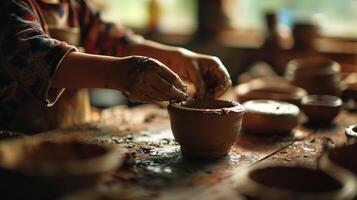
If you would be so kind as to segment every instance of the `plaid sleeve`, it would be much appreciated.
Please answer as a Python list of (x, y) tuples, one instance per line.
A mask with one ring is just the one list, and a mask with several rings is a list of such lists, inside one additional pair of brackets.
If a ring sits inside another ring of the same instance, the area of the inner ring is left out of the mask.
[(134, 34), (133, 32), (121, 26), (116, 25), (112, 23), (105, 22), (101, 20), (99, 12), (93, 9), (87, 4), (85, 0), (77, 0), (77, 7), (79, 23), (81, 29), (81, 46), (89, 53), (105, 55), (116, 56), (127, 56), (128, 48), (142, 39), (142, 37)]
[(7, 18), (2, 26), (5, 30), (3, 33), (2, 41), (0, 41), (1, 52), (0, 59), (1, 64), (7, 73), (22, 86), (24, 90), (43, 101), (45, 105), (49, 106), (53, 105), (65, 88), (50, 88), (51, 82), (60, 63), (67, 53), (76, 49), (75, 48), (64, 43), (51, 38), (46, 34), (41, 26), (40, 20), (33, 7), (24, 1), (18, 1), (12, 0), (8, 8)]

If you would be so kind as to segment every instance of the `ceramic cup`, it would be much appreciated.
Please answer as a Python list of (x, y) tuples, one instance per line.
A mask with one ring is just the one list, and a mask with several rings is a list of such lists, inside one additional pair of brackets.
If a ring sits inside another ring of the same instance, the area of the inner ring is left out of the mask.
[(324, 94), (337, 96), (341, 96), (341, 81), (340, 66), (337, 62), (321, 57), (307, 57), (305, 58), (301, 58), (290, 61), (287, 66), (286, 69), (285, 77), (293, 84), (301, 87), (308, 91), (309, 94)]
[(341, 99), (335, 96), (327, 95), (309, 95), (302, 98), (301, 102), (301, 106), (303, 111), (309, 119), (310, 123), (320, 123), (318, 124), (330, 123), (340, 112), (342, 107), (342, 103), (343, 103)]
[(352, 125), (346, 128), (345, 133), (347, 139), (347, 143), (349, 144), (353, 144), (357, 142), (357, 124), (353, 124), (355, 125)]
[(236, 138), (240, 131), (242, 118), (244, 111), (244, 107), (237, 102), (217, 100), (193, 100), (177, 103), (172, 103), (168, 106), (168, 110), (170, 117), (171, 127), (174, 137), (180, 145), (182, 154), (185, 156), (202, 159), (214, 159), (222, 157), (226, 155), (235, 141)]

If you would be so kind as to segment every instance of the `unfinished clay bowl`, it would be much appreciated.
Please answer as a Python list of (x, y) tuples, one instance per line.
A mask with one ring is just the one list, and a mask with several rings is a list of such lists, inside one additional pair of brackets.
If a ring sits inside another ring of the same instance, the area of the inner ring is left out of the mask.
[(322, 124), (327, 123), (331, 123), (336, 116), (340, 113), (342, 107), (342, 103), (343, 103), (341, 99), (335, 96), (325, 95), (309, 95), (304, 97), (301, 101), (301, 105), (302, 109), (305, 114), (309, 119), (309, 122), (314, 123)]
[(254, 100), (243, 103), (243, 105), (245, 108), (245, 114), (243, 118), (242, 125), (244, 132), (258, 134), (262, 135), (281, 134), (290, 133), (294, 127), (298, 124), (298, 116), (300, 111), (298, 107), (292, 104), (284, 102), (279, 101), (267, 100)]
[(222, 157), (226, 155), (235, 141), (236, 138), (240, 131), (242, 118), (244, 111), (243, 106), (236, 102), (231, 101), (211, 100), (196, 100), (194, 101), (187, 101), (179, 103), (172, 103), (168, 106), (168, 110), (170, 117), (171, 127), (174, 137), (180, 145), (182, 154), (185, 156), (202, 159), (214, 159)]
[(357, 124), (353, 124), (355, 125), (352, 125), (346, 128), (345, 133), (345, 134), (347, 138), (347, 143), (349, 144), (353, 144), (357, 142)]
[(113, 147), (90, 143), (72, 139), (61, 139), (47, 140), (31, 138), (22, 138), (2, 143), (0, 147), (0, 186), (7, 192), (3, 194), (20, 198), (25, 197), (40, 199), (54, 198), (69, 192), (92, 186), (107, 172), (113, 171), (118, 168), (122, 161), (123, 154)]
[(286, 70), (285, 77), (293, 84), (301, 87), (307, 90), (309, 94), (324, 94), (337, 96), (341, 96), (341, 81), (340, 66), (337, 62), (321, 57), (307, 57), (293, 60), (288, 63)]
[(235, 92), (240, 102), (245, 102), (250, 100), (263, 99), (269, 99), (273, 100), (284, 101), (298, 105), (300, 102), (301, 98), (307, 95), (306, 90), (296, 86), (290, 84), (286, 79), (279, 77), (269, 77), (267, 78), (259, 78), (255, 79), (243, 84), (238, 85), (235, 89)]
[(356, 192), (354, 188), (356, 184), (353, 178), (346, 177), (346, 182), (342, 182), (326, 173), (320, 170), (316, 170), (297, 166), (268, 166), (262, 167), (260, 166), (242, 173), (238, 190), (242, 193), (255, 199), (266, 200), (284, 200), (288, 199), (323, 200), (352, 199)]
[[(356, 143), (348, 145), (339, 147), (338, 147), (329, 151), (329, 152), (324, 153), (319, 161), (319, 168), (334, 176), (343, 182), (346, 182), (350, 180), (348, 179), (352, 176), (357, 183), (357, 161), (356, 157), (357, 151), (357, 143)], [(357, 186), (354, 186), (355, 191), (357, 187)]]

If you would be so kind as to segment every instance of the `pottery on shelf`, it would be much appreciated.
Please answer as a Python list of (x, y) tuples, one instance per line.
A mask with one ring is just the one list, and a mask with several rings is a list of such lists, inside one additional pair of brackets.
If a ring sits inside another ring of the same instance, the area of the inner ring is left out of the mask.
[(294, 127), (298, 124), (298, 116), (300, 111), (298, 107), (293, 104), (288, 103), (280, 101), (266, 100), (253, 100), (246, 102), (242, 105), (245, 107), (245, 114), (243, 118), (242, 125), (244, 132), (265, 135), (286, 133), (290, 133)]
[(301, 103), (301, 107), (303, 111), (308, 118), (311, 123), (330, 123), (340, 112), (342, 107), (342, 103), (343, 103), (341, 99), (335, 96), (327, 95), (309, 95), (302, 98)]
[(357, 142), (357, 124), (353, 124), (355, 125), (352, 125), (346, 128), (345, 133), (347, 139), (347, 143), (349, 144), (353, 144)]
[(20, 133), (16, 132), (4, 131), (0, 131), (0, 141), (11, 139), (25, 136), (25, 134)]
[(337, 62), (321, 57), (307, 57), (293, 60), (288, 63), (286, 68), (285, 77), (293, 84), (301, 87), (305, 89), (310, 94), (324, 94), (337, 96), (341, 96), (341, 81), (340, 66)]
[(230, 101), (214, 100), (210, 100), (191, 100), (178, 103), (171, 103), (168, 107), (172, 132), (176, 140), (180, 145), (182, 154), (189, 157), (201, 159), (214, 159), (222, 157), (226, 155), (235, 141), (236, 138), (240, 131), (242, 118), (244, 111), (243, 106), (236, 102)]
[(24, 199), (24, 197), (32, 199), (45, 199), (57, 197), (67, 193), (95, 185), (104, 174), (118, 168), (122, 162), (123, 154), (116, 147), (84, 142), (77, 139), (59, 138), (48, 140), (36, 138), (21, 138), (5, 142), (0, 145), (0, 186), (5, 192), (1, 195), (8, 195), (14, 198)]
[(240, 183), (237, 188), (239, 192), (254, 199), (265, 200), (284, 200), (288, 199), (321, 200), (328, 200), (351, 199), (356, 193), (355, 189), (356, 183), (352, 177), (345, 177), (346, 179), (344, 183), (326, 173), (320, 170), (313, 169), (296, 166), (259, 166), (245, 171), (240, 176)]
[(239, 101), (244, 102), (251, 100), (262, 99), (268, 99), (275, 100), (284, 101), (295, 104), (299, 104), (302, 97), (307, 95), (306, 90), (291, 84), (285, 79), (281, 77), (268, 77), (264, 78), (260, 78), (254, 79), (248, 82), (239, 85), (235, 88), (235, 92)]

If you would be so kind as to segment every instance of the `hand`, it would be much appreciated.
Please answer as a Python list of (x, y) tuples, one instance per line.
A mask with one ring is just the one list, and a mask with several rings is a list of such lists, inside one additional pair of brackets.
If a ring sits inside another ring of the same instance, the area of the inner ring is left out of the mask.
[(196, 96), (201, 97), (216, 98), (222, 95), (230, 88), (232, 84), (228, 73), (225, 67), (218, 57), (211, 56), (200, 54), (195, 53), (185, 49), (180, 48), (172, 54), (174, 56), (168, 56), (168, 59), (164, 62), (183, 79), (192, 82), (195, 86), (197, 92)]
[(129, 70), (127, 79), (128, 81), (125, 88), (123, 88), (124, 94), (128, 96), (131, 101), (138, 102), (170, 101), (173, 100), (185, 100), (187, 97), (186, 91), (187, 89), (185, 85), (176, 73), (175, 73), (163, 64), (157, 60), (146, 57), (138, 56), (130, 56), (129, 59)]

